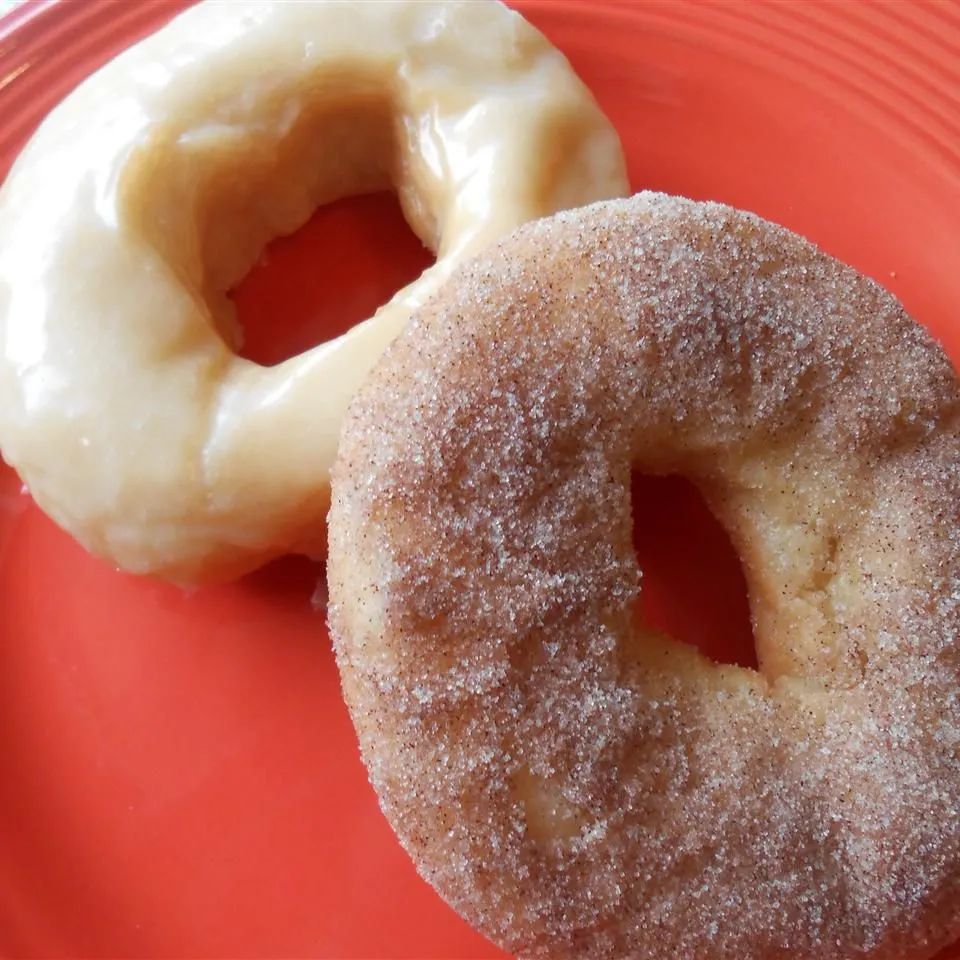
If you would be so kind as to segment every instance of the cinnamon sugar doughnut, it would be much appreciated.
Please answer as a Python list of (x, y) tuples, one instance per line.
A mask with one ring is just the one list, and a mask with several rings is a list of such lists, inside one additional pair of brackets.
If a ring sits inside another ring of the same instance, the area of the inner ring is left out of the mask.
[[(456, 263), (528, 219), (627, 191), (618, 136), (563, 56), (519, 15), (499, 3), (356, 0), (200, 3), (90, 77), (51, 113), (18, 159), (0, 195), (0, 446), (43, 509), (91, 550), (130, 570), (186, 581), (228, 578), (284, 552), (318, 552), (323, 548), (329, 472), (346, 403), (380, 353)], [(437, 263), (369, 320), (343, 336), (269, 369), (236, 356), (238, 329), (227, 292), (248, 270), (269, 238), (296, 230), (325, 201), (393, 186), (413, 230), (437, 255)]]
[[(883, 289), (784, 229), (721, 205), (643, 193), (530, 224), (458, 271), (395, 343), (350, 407), (333, 476), (329, 567), (331, 622), (346, 696), (382, 807), (423, 876), (474, 926), (520, 956), (769, 959), (927, 958), (960, 934), (960, 389), (947, 357)], [(697, 484), (738, 547), (749, 587), (760, 671), (714, 664), (694, 650), (634, 626), (632, 611), (642, 582), (631, 543), (630, 468), (686, 475)]]

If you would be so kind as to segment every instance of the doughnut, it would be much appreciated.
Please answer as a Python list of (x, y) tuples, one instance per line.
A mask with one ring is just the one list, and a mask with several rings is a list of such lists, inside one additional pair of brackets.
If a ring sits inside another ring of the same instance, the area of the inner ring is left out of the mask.
[[(345, 404), (383, 349), (456, 264), (528, 219), (627, 192), (624, 164), (618, 137), (564, 57), (519, 15), (496, 2), (202, 2), (98, 71), (50, 114), (18, 159), (0, 195), (0, 448), (41, 507), (89, 550), (128, 570), (188, 582), (235, 576), (281, 553), (323, 551), (330, 468)], [(247, 273), (268, 239), (297, 230), (323, 202), (392, 186), (413, 230), (437, 256), (437, 264), (348, 334), (267, 369), (237, 356), (239, 329), (228, 291)]]
[[(527, 224), (456, 271), (387, 352), (349, 408), (333, 473), (329, 558), (330, 620), (345, 694), (380, 805), (420, 872), (454, 908), (491, 939), (522, 957), (779, 960), (930, 957), (960, 934), (960, 388), (946, 355), (884, 289), (782, 228), (725, 206), (645, 193)], [(698, 487), (739, 550), (748, 586), (759, 669), (719, 664), (642, 624), (634, 610), (642, 582), (632, 542), (630, 470), (687, 476)]]

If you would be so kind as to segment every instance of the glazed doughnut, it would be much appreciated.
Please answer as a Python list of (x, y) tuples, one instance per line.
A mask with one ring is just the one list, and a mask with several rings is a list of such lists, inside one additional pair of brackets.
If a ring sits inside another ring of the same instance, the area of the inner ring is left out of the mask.
[[(562, 55), (519, 15), (494, 2), (301, 2), (200, 3), (93, 75), (51, 113), (17, 161), (0, 198), (0, 447), (43, 509), (91, 550), (128, 569), (186, 581), (228, 577), (283, 552), (322, 550), (330, 466), (345, 404), (383, 348), (457, 262), (528, 219), (627, 191), (619, 138)], [(238, 357), (236, 320), (227, 292), (248, 270), (269, 238), (296, 230), (319, 205), (346, 195), (394, 187), (412, 228), (437, 255), (437, 263), (364, 325), (269, 370)]]
[[(350, 406), (333, 475), (329, 560), (330, 616), (345, 693), (382, 808), (423, 875), (468, 921), (520, 956), (776, 960), (929, 957), (960, 934), (960, 389), (946, 355), (882, 288), (780, 227), (721, 205), (642, 193), (529, 224), (459, 270), (398, 338)], [(632, 547), (630, 469), (684, 475), (696, 483), (739, 549), (749, 587), (759, 671), (723, 665), (634, 623), (633, 608), (642, 583)]]

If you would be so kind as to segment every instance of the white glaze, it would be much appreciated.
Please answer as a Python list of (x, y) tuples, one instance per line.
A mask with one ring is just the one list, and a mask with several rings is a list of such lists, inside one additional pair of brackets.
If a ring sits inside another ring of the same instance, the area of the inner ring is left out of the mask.
[[(19, 158), (0, 195), (0, 447), (45, 510), (89, 549), (130, 570), (190, 581), (235, 575), (285, 551), (322, 551), (330, 469), (345, 404), (381, 352), (456, 263), (526, 220), (627, 190), (619, 139), (563, 56), (517, 14), (496, 3), (371, 2), (223, 3), (207, 0), (98, 71), (51, 113)], [(235, 356), (236, 325), (226, 291), (246, 273), (269, 238), (296, 230), (322, 202), (393, 185), (413, 229), (437, 255), (437, 263), (365, 322), (339, 338), (269, 369)]]

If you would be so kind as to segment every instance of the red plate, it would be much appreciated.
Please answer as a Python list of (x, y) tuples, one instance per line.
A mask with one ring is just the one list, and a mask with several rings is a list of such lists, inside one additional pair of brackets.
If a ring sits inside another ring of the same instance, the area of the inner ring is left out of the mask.
[[(342, 702), (322, 614), (310, 602), (321, 569), (297, 558), (279, 562), (237, 584), (190, 593), (117, 573), (81, 551), (34, 508), (10, 470), (0, 471), (0, 948), (6, 955), (432, 957), (496, 957), (497, 952), (462, 923), (417, 876), (377, 810)], [(571, 59), (624, 136), (633, 184), (733, 203), (794, 228), (883, 283), (960, 358), (960, 6), (944, 3), (578, 3), (550, 0), (521, 8)], [(428, 261), (388, 198), (374, 198), (323, 209), (299, 235), (276, 244), (237, 294), (249, 337), (248, 354), (267, 363), (291, 354), (364, 316)], [(29, 2), (0, 22), (0, 161), (4, 169), (44, 112), (87, 72), (170, 17), (181, 2)], [(701, 604), (675, 603), (698, 583), (682, 540), (709, 525), (684, 487), (652, 483), (643, 492), (660, 498), (659, 542), (646, 541), (648, 613), (686, 640), (702, 635), (716, 656), (749, 658), (736, 644), (748, 636), (741, 582), (724, 538), (713, 530), (701, 550), (718, 589)], [(720, 634), (709, 626), (733, 618), (738, 626)]]

